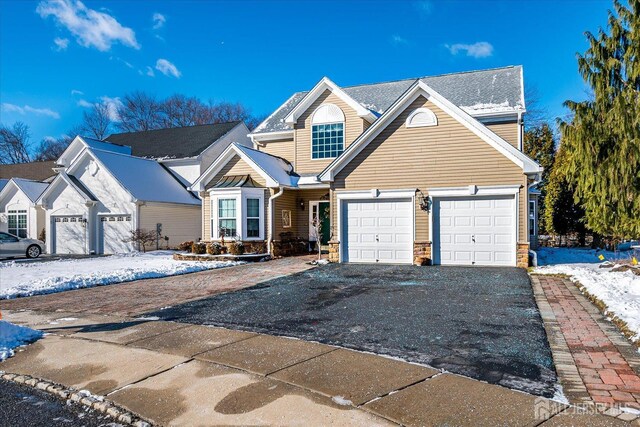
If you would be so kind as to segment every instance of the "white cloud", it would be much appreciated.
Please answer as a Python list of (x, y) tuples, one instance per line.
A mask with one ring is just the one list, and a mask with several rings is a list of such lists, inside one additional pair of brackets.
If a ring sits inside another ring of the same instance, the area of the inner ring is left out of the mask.
[(392, 44), (397, 45), (401, 45), (408, 44), (408, 40), (398, 35), (393, 35), (392, 34), (391, 39)]
[(154, 23), (153, 28), (154, 29), (159, 29), (163, 27), (166, 22), (166, 17), (160, 13), (156, 12), (155, 14), (154, 12), (152, 19)]
[(162, 73), (167, 76), (172, 76), (178, 78), (180, 78), (182, 74), (181, 73), (174, 64), (169, 61), (165, 59), (158, 59), (156, 63), (155, 68)]
[(47, 108), (35, 108), (28, 105), (20, 106), (14, 104), (6, 103), (2, 103), (0, 108), (6, 112), (14, 112), (23, 115), (29, 114), (42, 115), (48, 116), (56, 119), (60, 119), (60, 114), (57, 112)]
[(146, 69), (146, 75), (151, 77), (155, 77), (154, 69), (149, 66), (147, 66)]
[(67, 49), (69, 43), (69, 39), (65, 38), (56, 37), (54, 40), (54, 43), (56, 47), (54, 49), (57, 51), (63, 51)]
[(112, 98), (107, 96), (100, 97), (100, 101), (105, 104), (108, 108), (109, 116), (112, 121), (120, 121), (120, 119), (117, 110), (119, 107), (123, 106), (123, 104), (119, 97)]
[(93, 47), (101, 51), (108, 51), (114, 43), (121, 43), (126, 46), (137, 49), (141, 48), (135, 37), (135, 32), (130, 28), (122, 26), (113, 16), (106, 12), (101, 12), (88, 8), (80, 0), (45, 0), (38, 4), (36, 11), (43, 19), (53, 15), (55, 22), (64, 27), (75, 36), (77, 42), (84, 47)]
[(134, 66), (132, 64), (125, 60), (117, 56), (112, 56), (108, 59), (113, 60), (120, 62), (129, 68), (134, 68)]
[(476, 58), (482, 58), (492, 56), (494, 48), (490, 43), (486, 42), (477, 42), (473, 44), (462, 44), (444, 45), (453, 55), (457, 55), (459, 53), (464, 53), (468, 56)]
[(80, 91), (81, 90), (72, 89), (71, 92), (72, 97), (74, 95), (84, 95), (84, 92)]
[(77, 105), (85, 108), (89, 108), (93, 107), (94, 104), (87, 101), (83, 99), (80, 99), (77, 103)]

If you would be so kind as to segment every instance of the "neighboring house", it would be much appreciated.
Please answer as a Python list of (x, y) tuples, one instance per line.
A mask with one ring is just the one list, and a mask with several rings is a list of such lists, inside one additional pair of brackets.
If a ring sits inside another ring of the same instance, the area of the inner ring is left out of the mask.
[(111, 143), (129, 147), (133, 156), (156, 159), (180, 178), (183, 183), (187, 185), (195, 181), (228, 146), (232, 141), (242, 145), (251, 146), (251, 141), (247, 135), (250, 131), (243, 122), (239, 121), (234, 122), (134, 132), (115, 134), (109, 136), (105, 140)]
[(48, 183), (19, 178), (12, 178), (3, 185), (1, 182), (6, 180), (0, 180), (0, 231), (8, 232), (22, 238), (38, 238), (45, 227), (45, 212), (36, 205), (37, 200), (49, 185)]
[(201, 235), (201, 200), (185, 188), (233, 142), (243, 146), (251, 144), (246, 126), (241, 121), (211, 125), (196, 126), (111, 135), (106, 141), (77, 136), (56, 162), (58, 175), (38, 201), (46, 211), (47, 249), (49, 253), (74, 254), (90, 253), (105, 254), (127, 252), (137, 249), (133, 243), (126, 241), (136, 229), (159, 230), (162, 237), (152, 248), (176, 247), (180, 242), (198, 239)]
[[(540, 178), (541, 167), (522, 152), (522, 116), (525, 112), (522, 68), (518, 66), (341, 88), (325, 77), (312, 90), (294, 94), (250, 134), (254, 149), (232, 145), (190, 186), (203, 198), (203, 240), (219, 240), (220, 229), (230, 238), (236, 237), (245, 241), (267, 241), (269, 249), (275, 248), (285, 233), (329, 245), (330, 261), (350, 262), (526, 266), (528, 262), (529, 234), (528, 187)], [(316, 220), (324, 225), (317, 237), (311, 224)]]
[(56, 161), (39, 161), (35, 162), (14, 164), (0, 164), (0, 179), (21, 178), (37, 181), (46, 182), (50, 182), (55, 177), (55, 173), (54, 169), (56, 165)]

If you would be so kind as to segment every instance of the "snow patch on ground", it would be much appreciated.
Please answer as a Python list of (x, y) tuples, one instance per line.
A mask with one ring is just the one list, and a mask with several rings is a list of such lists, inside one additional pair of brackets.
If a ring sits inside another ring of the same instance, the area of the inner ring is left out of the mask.
[(0, 362), (14, 355), (14, 349), (20, 346), (26, 345), (37, 340), (43, 336), (43, 332), (10, 323), (6, 321), (0, 320)]
[[(627, 253), (617, 253), (584, 249), (554, 248), (541, 248), (538, 252), (539, 266), (533, 272), (540, 274), (564, 274), (570, 276), (571, 280), (584, 286), (586, 291), (600, 300), (608, 307), (609, 315), (614, 315), (624, 321), (635, 334), (631, 339), (637, 342), (640, 338), (640, 276), (636, 276), (630, 271), (613, 272), (611, 268), (599, 268), (602, 261), (614, 261), (629, 258), (631, 254)], [(603, 255), (605, 259), (600, 261), (597, 255)]]
[(185, 261), (177, 261), (172, 258), (173, 251), (155, 251), (147, 253), (136, 253), (81, 259), (68, 259), (28, 263), (18, 263), (14, 262), (0, 263), (0, 299), (5, 299), (52, 293), (75, 289), (111, 284), (142, 279), (164, 277), (232, 266), (245, 263), (240, 261), (215, 261), (207, 262)]
[(332, 399), (336, 404), (344, 406), (352, 406), (353, 404), (353, 402), (349, 400), (342, 396), (333, 396)]

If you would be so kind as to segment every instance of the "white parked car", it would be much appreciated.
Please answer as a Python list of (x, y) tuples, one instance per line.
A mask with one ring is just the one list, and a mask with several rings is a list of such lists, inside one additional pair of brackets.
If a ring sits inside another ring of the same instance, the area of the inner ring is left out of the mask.
[(36, 258), (44, 252), (45, 243), (39, 240), (27, 238), (21, 238), (5, 232), (0, 232), (0, 258), (13, 257), (20, 257), (25, 256), (29, 258)]

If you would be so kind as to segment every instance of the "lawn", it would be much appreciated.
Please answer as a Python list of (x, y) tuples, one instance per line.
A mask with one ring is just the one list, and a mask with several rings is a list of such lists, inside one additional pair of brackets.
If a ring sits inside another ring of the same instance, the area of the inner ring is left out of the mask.
[(219, 261), (177, 261), (172, 259), (173, 251), (155, 251), (147, 253), (136, 253), (81, 259), (67, 259), (51, 261), (29, 262), (12, 261), (0, 263), (0, 299), (6, 299), (59, 292), (74, 289), (113, 284), (135, 280), (170, 276), (238, 265), (243, 262)]

